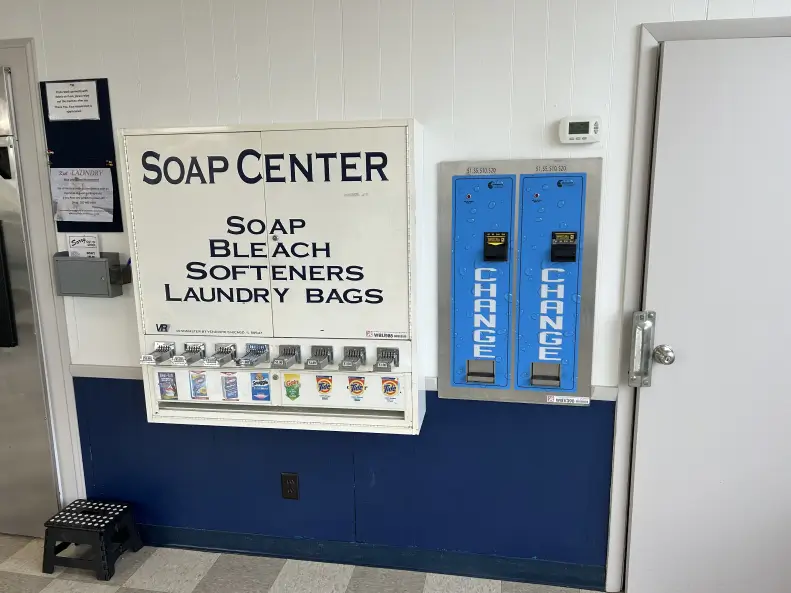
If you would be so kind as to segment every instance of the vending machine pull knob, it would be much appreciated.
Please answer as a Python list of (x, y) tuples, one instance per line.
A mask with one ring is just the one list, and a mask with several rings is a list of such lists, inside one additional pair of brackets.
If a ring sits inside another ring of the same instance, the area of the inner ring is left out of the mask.
[(180, 355), (174, 355), (171, 360), (171, 364), (174, 366), (188, 366), (196, 362), (205, 358), (205, 343), (185, 343), (185, 347), (184, 352)]
[(344, 357), (339, 367), (343, 371), (356, 371), (361, 366), (366, 364), (366, 351), (364, 347), (344, 347), (343, 351)]
[(311, 346), (311, 357), (305, 362), (305, 367), (309, 369), (322, 369), (333, 362), (333, 350), (331, 346)]
[(399, 365), (399, 350), (396, 348), (381, 348), (377, 348), (377, 360), (374, 366), (374, 371), (381, 372), (392, 372), (393, 368), (397, 368)]
[(237, 366), (242, 367), (253, 367), (262, 362), (269, 362), (269, 347), (265, 344), (260, 344), (248, 343), (246, 346), (246, 354), (236, 361)]
[(155, 342), (155, 349), (150, 353), (142, 355), (140, 360), (140, 364), (151, 365), (159, 365), (171, 359), (175, 353), (175, 343), (171, 342)]
[(301, 347), (297, 345), (284, 345), (279, 347), (279, 356), (272, 361), (272, 368), (287, 369), (297, 363), (301, 363)]
[(215, 353), (203, 361), (205, 367), (220, 367), (226, 364), (235, 358), (236, 352), (236, 345), (228, 343), (215, 344)]

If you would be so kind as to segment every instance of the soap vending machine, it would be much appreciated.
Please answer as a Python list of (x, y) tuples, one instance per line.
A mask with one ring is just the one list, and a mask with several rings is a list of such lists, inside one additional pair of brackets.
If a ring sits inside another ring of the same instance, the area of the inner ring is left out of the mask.
[(268, 125), (264, 126), (121, 131), (118, 140), (124, 154), (123, 173), (142, 370), (150, 422), (418, 435), (425, 412), (426, 372), (434, 374), (436, 306), (418, 301), (417, 294), (429, 294), (436, 278), (435, 259), (418, 255), (433, 250), (436, 200), (422, 198), (422, 131), (413, 120)]
[(439, 265), (440, 272), (439, 329), (439, 397), (447, 398), (575, 405), (588, 405), (592, 394), (591, 377), (602, 159), (596, 158), (556, 160), (515, 160), (476, 162), (449, 162), (440, 164)]

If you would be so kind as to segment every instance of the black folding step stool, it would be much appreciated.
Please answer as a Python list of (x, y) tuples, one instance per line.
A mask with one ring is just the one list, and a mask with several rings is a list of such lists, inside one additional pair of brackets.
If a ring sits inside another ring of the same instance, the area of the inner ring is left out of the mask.
[[(116, 561), (125, 550), (129, 549), (135, 552), (141, 549), (142, 545), (130, 505), (122, 502), (107, 502), (91, 500), (76, 500), (63, 509), (45, 523), (46, 530), (44, 546), (43, 573), (52, 574), (56, 566), (72, 567), (93, 570), (99, 580), (110, 580), (114, 574)], [(58, 555), (72, 544), (89, 544), (92, 548), (92, 553), (86, 558), (62, 557)]]

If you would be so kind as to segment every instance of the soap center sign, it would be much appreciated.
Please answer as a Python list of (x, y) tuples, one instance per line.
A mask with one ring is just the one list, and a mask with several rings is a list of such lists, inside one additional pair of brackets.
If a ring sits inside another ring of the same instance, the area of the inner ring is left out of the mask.
[(408, 215), (405, 129), (384, 127), (250, 132), (126, 135), (127, 177), (135, 252), (132, 257), (137, 273), (145, 332), (196, 335), (363, 338), (374, 335), (404, 339), (409, 332)]

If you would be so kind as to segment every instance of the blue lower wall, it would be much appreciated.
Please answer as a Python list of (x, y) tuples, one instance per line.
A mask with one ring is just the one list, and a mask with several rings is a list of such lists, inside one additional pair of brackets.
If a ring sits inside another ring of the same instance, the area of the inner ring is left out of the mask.
[[(337, 560), (349, 555), (354, 561), (424, 569), (432, 566), (458, 572), (576, 585), (603, 586), (607, 539), (614, 409), (611, 402), (594, 402), (590, 408), (581, 408), (444, 400), (429, 392), (426, 418), (420, 436), (409, 436), (147, 424), (142, 381), (76, 378), (75, 388), (88, 494), (92, 497), (121, 499), (135, 503), (138, 523), (158, 542), (274, 553), (281, 541), (284, 555), (301, 555), (294, 542), (305, 537), (314, 548), (305, 556)], [(300, 501), (283, 500), (280, 491), (280, 472), (299, 472)]]

